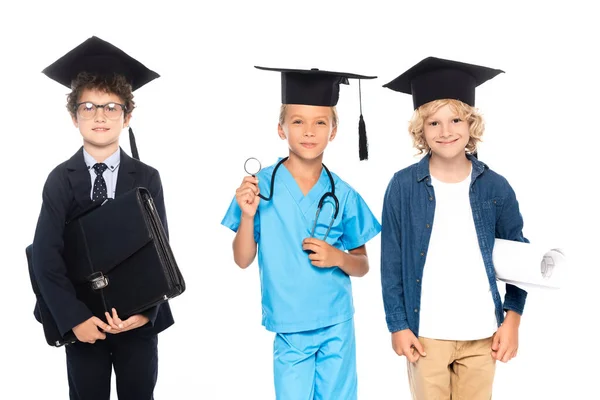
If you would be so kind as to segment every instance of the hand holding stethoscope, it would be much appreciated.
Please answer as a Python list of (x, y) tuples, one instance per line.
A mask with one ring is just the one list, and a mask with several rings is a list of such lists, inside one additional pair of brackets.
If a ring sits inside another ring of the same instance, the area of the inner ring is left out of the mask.
[(325, 241), (314, 237), (307, 237), (302, 242), (302, 248), (307, 253), (312, 265), (317, 267), (324, 268), (336, 267), (341, 265), (344, 252), (334, 247)]
[[(249, 217), (254, 217), (256, 213), (261, 197), (258, 185), (258, 179), (255, 175), (260, 169), (260, 163), (255, 159), (258, 164), (258, 169), (256, 173), (249, 176), (244, 177), (241, 185), (236, 191), (236, 199), (239, 206), (242, 211), (242, 214)], [(248, 172), (247, 164), (249, 163), (247, 159), (244, 169)], [(254, 168), (254, 165), (249, 167)]]

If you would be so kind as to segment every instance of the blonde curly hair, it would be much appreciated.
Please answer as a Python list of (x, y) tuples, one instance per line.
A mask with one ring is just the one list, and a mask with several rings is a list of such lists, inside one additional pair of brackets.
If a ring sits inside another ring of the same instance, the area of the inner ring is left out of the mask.
[(484, 120), (479, 110), (458, 100), (452, 99), (441, 99), (432, 101), (421, 106), (415, 111), (409, 123), (408, 131), (412, 138), (414, 147), (420, 152), (418, 154), (428, 153), (431, 150), (426, 141), (424, 134), (424, 124), (427, 119), (445, 105), (449, 105), (452, 109), (460, 118), (468, 123), (470, 136), (469, 140), (465, 149), (467, 153), (472, 153), (476, 152), (478, 143), (482, 141), (481, 138), (484, 132)]

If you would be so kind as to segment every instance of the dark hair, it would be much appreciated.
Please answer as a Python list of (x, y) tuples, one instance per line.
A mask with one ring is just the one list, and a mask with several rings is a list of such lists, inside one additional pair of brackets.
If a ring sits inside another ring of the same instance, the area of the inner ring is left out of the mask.
[(135, 106), (133, 99), (132, 87), (124, 76), (116, 74), (111, 76), (97, 75), (91, 74), (86, 72), (82, 72), (74, 79), (71, 86), (72, 90), (67, 99), (67, 109), (72, 116), (76, 117), (77, 104), (84, 90), (97, 90), (117, 95), (122, 100), (125, 107), (124, 115), (130, 114), (133, 110)]

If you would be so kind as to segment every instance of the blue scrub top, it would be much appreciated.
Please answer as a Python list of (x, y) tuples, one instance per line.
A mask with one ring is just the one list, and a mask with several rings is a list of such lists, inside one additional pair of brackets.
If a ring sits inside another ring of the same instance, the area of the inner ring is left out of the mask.
[[(317, 183), (305, 196), (283, 163), (276, 172), (273, 196), (269, 202), (261, 199), (255, 216), (254, 234), (258, 247), (258, 262), (260, 274), (262, 301), (262, 323), (268, 331), (283, 333), (301, 332), (329, 326), (349, 320), (354, 314), (350, 277), (338, 267), (322, 268), (313, 266), (302, 248), (302, 241), (310, 236), (320, 198), (330, 190), (330, 181), (324, 167)], [(339, 201), (339, 211), (326, 241), (333, 246), (342, 250), (349, 250), (362, 246), (381, 231), (381, 226), (359, 194), (332, 172), (335, 188), (335, 193)], [(317, 239), (322, 239), (334, 214), (334, 204), (332, 198), (327, 198), (320, 213), (315, 235)], [(221, 224), (237, 232), (240, 223), (241, 211), (234, 197)], [(274, 164), (260, 171), (258, 177), (261, 194), (268, 198)]]

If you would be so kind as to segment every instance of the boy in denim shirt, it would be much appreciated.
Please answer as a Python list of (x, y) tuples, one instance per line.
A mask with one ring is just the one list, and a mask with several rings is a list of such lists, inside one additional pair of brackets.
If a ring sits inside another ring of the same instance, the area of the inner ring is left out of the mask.
[(412, 95), (415, 110), (409, 128), (415, 147), (425, 155), (421, 161), (396, 173), (386, 191), (382, 214), (381, 269), (382, 289), (387, 323), (392, 336), (392, 345), (397, 354), (407, 356), (410, 386), (414, 399), (465, 399), (474, 400), (491, 398), (496, 359), (505, 362), (516, 356), (518, 345), (518, 329), (527, 293), (513, 285), (507, 284), (504, 302), (500, 298), (491, 257), (495, 238), (527, 242), (522, 233), (523, 222), (515, 194), (507, 180), (476, 158), (476, 149), (484, 130), (483, 118), (474, 107), (475, 88), (503, 71), (454, 61), (428, 57), (384, 86), (394, 90)]

